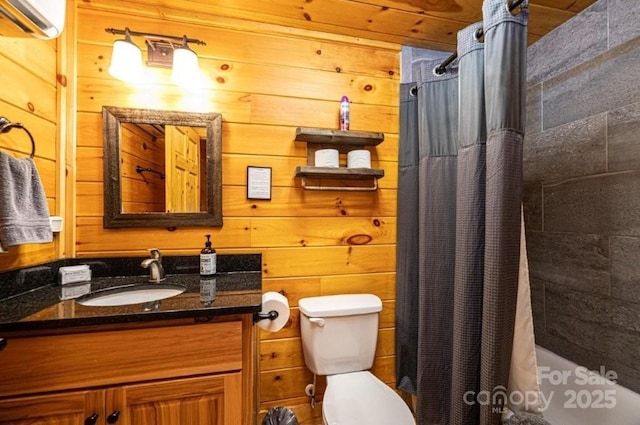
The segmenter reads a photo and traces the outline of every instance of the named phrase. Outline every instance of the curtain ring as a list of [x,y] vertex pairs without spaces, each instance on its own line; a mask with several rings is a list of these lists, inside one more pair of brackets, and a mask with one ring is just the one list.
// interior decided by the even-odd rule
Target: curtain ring
[[414,97],[417,96],[418,92],[418,90],[417,86],[413,86],[409,91],[410,95]]
[[440,65],[435,66],[432,71],[434,75],[439,77],[443,76],[446,72],[446,67],[445,67],[440,64]]
[[[507,12],[513,16],[515,16],[519,15],[522,10],[527,8],[528,6],[526,2],[528,0],[507,0],[506,3],[506,8]],[[515,12],[516,10],[517,8],[517,12]]]
[[475,31],[473,35],[475,40],[481,43],[485,42],[484,41],[484,31],[482,26]]

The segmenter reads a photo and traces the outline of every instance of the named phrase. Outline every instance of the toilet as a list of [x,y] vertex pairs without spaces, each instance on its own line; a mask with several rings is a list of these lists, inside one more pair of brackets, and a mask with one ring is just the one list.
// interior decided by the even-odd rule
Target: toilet
[[379,313],[382,309],[382,302],[377,296],[370,294],[346,294],[305,298],[299,300],[301,334],[305,364],[315,375],[327,375],[327,387],[324,394],[322,411],[324,425],[415,425],[415,421],[411,412],[406,404],[396,392],[369,372],[374,360],[378,331]]

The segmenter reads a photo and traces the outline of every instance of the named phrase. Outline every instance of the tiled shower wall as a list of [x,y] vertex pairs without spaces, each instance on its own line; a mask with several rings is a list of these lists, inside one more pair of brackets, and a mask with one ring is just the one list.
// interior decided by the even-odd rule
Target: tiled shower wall
[[577,363],[593,369],[603,366],[618,373],[619,383],[640,393],[640,2],[624,0],[600,0],[582,13],[529,47],[527,129],[524,151],[525,209],[536,337],[537,343]]

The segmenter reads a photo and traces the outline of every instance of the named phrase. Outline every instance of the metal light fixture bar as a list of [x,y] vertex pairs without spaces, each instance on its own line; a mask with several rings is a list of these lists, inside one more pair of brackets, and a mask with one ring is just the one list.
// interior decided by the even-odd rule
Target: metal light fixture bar
[[[175,41],[181,43],[185,42],[188,43],[192,43],[205,46],[206,42],[198,39],[190,38],[183,36],[173,36],[160,34],[140,32],[128,30],[129,36],[136,36],[154,39],[165,40],[170,40]],[[117,35],[125,35],[128,31],[125,29],[106,28],[105,31],[112,34]]]

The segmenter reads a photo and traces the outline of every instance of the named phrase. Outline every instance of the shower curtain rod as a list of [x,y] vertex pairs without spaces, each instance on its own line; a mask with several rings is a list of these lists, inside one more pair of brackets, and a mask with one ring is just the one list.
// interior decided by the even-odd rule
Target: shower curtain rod
[[[444,60],[441,64],[434,68],[434,72],[438,75],[443,75],[446,71],[446,67],[450,65],[457,57],[457,50]],[[519,6],[525,1],[523,0],[508,0],[507,2],[508,6],[508,10],[511,12]],[[476,38],[479,39],[483,37],[484,33],[483,29],[479,28],[476,32]]]

